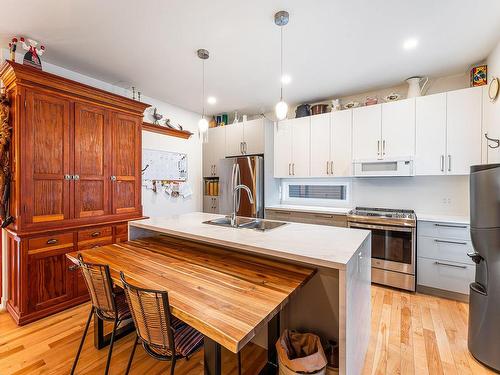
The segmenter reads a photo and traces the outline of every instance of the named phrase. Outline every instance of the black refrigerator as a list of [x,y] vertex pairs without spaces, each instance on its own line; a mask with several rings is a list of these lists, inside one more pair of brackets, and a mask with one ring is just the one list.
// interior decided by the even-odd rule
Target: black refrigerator
[[500,164],[485,164],[471,167],[470,180],[470,195],[471,235],[474,251],[468,254],[476,264],[475,281],[470,284],[470,294],[468,340],[468,346],[471,353],[477,360],[500,372]]

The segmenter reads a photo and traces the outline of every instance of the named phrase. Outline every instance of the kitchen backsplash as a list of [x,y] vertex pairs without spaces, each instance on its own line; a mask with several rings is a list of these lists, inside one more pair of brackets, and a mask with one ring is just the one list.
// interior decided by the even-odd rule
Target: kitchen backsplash
[[[373,207],[400,208],[412,209],[419,213],[448,215],[469,216],[469,176],[419,176],[417,177],[357,178],[327,179],[301,179],[300,184],[309,181],[322,182],[326,184],[337,184],[341,181],[347,182],[349,187],[349,200],[342,204],[335,203],[331,206],[340,207],[369,206]],[[306,200],[304,202],[294,204],[307,205]],[[283,183],[294,179],[283,179]]]

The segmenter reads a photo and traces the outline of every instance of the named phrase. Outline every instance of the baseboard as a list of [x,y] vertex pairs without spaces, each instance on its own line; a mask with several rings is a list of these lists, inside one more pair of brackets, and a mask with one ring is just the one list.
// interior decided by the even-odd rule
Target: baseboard
[[426,286],[418,285],[417,286],[417,292],[421,293],[435,296],[448,299],[456,300],[462,302],[468,303],[469,301],[469,295],[440,289]]
[[6,306],[7,300],[5,298],[1,298],[0,301],[0,311],[4,311],[6,310]]

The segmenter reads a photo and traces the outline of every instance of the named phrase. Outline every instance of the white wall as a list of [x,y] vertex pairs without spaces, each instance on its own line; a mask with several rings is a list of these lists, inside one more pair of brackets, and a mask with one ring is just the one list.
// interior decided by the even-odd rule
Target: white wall
[[[323,181],[327,184],[342,181],[350,182],[351,189],[349,201],[344,204],[335,204],[336,207],[351,207],[360,206],[405,209],[412,209],[421,214],[430,214],[460,216],[469,216],[469,183],[468,176],[418,176],[416,177],[359,178],[333,179],[308,179],[316,181]],[[300,179],[301,183],[307,182],[307,179]],[[283,181],[298,181],[289,179]]]
[[[143,148],[147,148],[186,153],[188,157],[188,178],[193,190],[193,195],[185,199],[181,197],[169,199],[165,193],[157,193],[143,188],[142,195],[144,216],[164,216],[202,210],[202,162],[201,143],[197,131],[197,125],[200,115],[143,95],[141,100],[158,108],[158,112],[171,119],[173,123],[178,123],[195,134],[188,140],[143,131]],[[101,81],[55,65],[43,62],[43,70],[55,74],[114,93],[125,96],[132,97],[131,92],[124,88]],[[150,113],[146,109],[145,121],[153,122]],[[2,58],[8,58],[9,54],[7,49],[2,49]],[[17,55],[15,61],[22,62],[22,55]]]
[[[495,102],[491,103],[486,90],[484,97],[484,128],[490,137],[500,139],[500,95]],[[496,77],[500,78],[500,41],[487,58],[488,72],[488,84],[492,78]],[[500,148],[493,149],[484,147],[487,152],[487,163],[500,163]]]

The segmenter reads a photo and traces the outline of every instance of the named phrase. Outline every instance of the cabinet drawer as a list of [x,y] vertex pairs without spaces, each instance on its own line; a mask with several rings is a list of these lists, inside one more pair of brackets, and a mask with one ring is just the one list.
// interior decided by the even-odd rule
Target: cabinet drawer
[[73,245],[74,236],[73,232],[66,233],[60,234],[29,239],[28,244],[28,250],[32,250],[46,248],[55,247],[60,248],[65,247],[69,247]]
[[78,244],[78,250],[85,250],[99,247],[112,244],[113,242],[112,238],[110,237],[106,237],[104,238],[98,239],[91,241],[87,241]]
[[418,256],[428,258],[459,262],[473,265],[471,259],[467,256],[467,252],[473,252],[472,242],[466,240],[448,239],[442,239],[418,236],[417,251]]
[[126,235],[128,236],[128,224],[121,224],[115,226],[115,236],[119,236]]
[[417,276],[417,281],[418,285],[421,285],[444,290],[465,294],[469,294],[469,284],[474,280],[475,270],[475,266],[471,265],[448,261],[444,261],[422,258],[418,257]]
[[269,219],[312,224],[321,225],[337,226],[342,227],[347,227],[347,218],[345,215],[322,213],[314,213],[294,211],[270,210],[266,210],[266,217]]
[[464,224],[460,224],[441,222],[436,222],[418,221],[418,227],[417,232],[419,236],[423,236],[439,238],[448,238],[455,239],[470,240],[470,230],[469,225]]
[[78,231],[78,242],[86,241],[106,237],[108,237],[112,236],[112,227],[98,227],[100,228],[95,228]]

